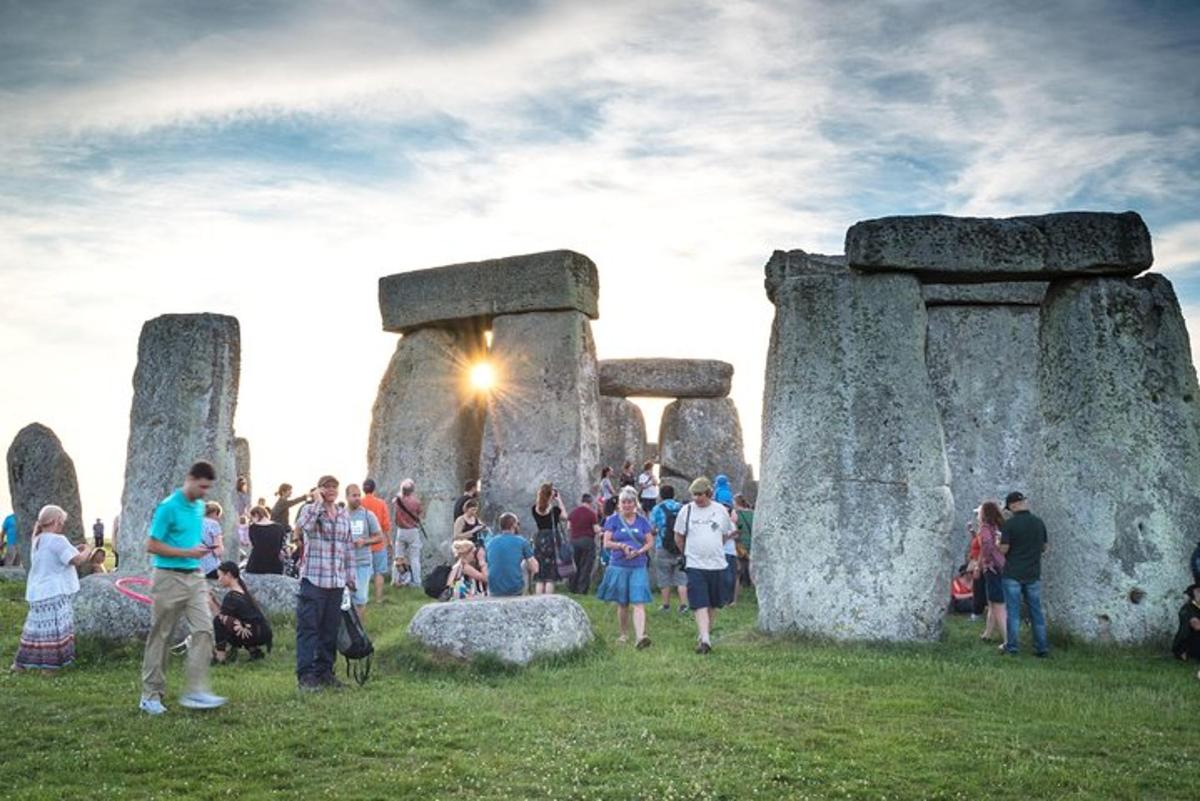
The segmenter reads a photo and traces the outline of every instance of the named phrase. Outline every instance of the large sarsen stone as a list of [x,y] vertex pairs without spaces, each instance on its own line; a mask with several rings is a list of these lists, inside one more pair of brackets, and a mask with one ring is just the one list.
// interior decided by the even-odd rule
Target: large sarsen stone
[[858,222],[846,234],[846,254],[850,266],[865,271],[911,271],[930,281],[945,280],[955,281],[1046,280],[1074,276],[1135,275],[1149,268],[1153,261],[1149,231],[1137,212],[1118,213],[1096,212],[1072,212],[1008,218],[962,218],[940,215],[889,217]]
[[583,608],[575,601],[561,595],[541,595],[509,598],[490,598],[471,601],[432,603],[421,608],[410,623],[408,634],[430,650],[462,659],[470,659],[480,655],[489,655],[511,664],[526,665],[536,657],[566,654],[586,646],[593,638],[590,622]]
[[470,362],[484,351],[483,332],[465,328],[459,331],[433,328],[416,330],[401,339],[381,381],[374,407],[368,447],[369,475],[376,481],[380,498],[394,499],[404,478],[412,478],[426,513],[424,524],[427,538],[422,547],[423,569],[449,559],[448,544],[452,537],[453,505],[465,481],[478,478],[484,409],[483,402],[468,386],[467,375]]
[[1052,285],[1042,309],[1040,375],[1043,448],[1033,489],[1032,510],[1044,518],[1050,542],[1043,564],[1043,593],[1050,623],[1087,639],[1164,643],[1174,630],[1182,590],[1190,583],[1188,559],[1200,529],[1200,397],[1186,326],[1170,281],[1153,273],[1137,280],[1066,281]]
[[379,301],[385,330],[403,334],[422,327],[471,319],[526,312],[574,310],[594,319],[598,317],[598,274],[594,263],[584,255],[568,250],[558,250],[407,272],[381,278],[379,282]]
[[763,455],[752,557],[756,565],[760,627],[769,632],[798,632],[841,639],[888,640],[931,640],[939,637],[947,601],[951,562],[948,539],[952,502],[941,424],[925,363],[926,311],[917,277],[903,274],[868,275],[850,271],[835,258],[809,256],[802,251],[775,252],[767,266],[767,289],[776,309],[768,358],[764,408]]
[[659,430],[661,477],[682,479],[685,484],[701,475],[713,480],[719,473],[728,476],[733,492],[741,492],[746,477],[745,472],[746,465],[742,431],[736,406],[731,398],[697,398],[676,400],[664,408]]
[[483,517],[493,525],[501,512],[518,514],[523,532],[536,531],[531,511],[540,482],[554,482],[569,508],[592,484],[592,474],[599,462],[599,402],[594,344],[589,319],[580,312],[545,312],[500,316],[494,321],[491,357],[499,377],[489,396],[481,463]]
[[239,548],[234,514],[236,471],[233,423],[236,408],[240,363],[240,330],[236,318],[211,314],[164,315],[144,323],[140,337],[134,387],[118,547],[121,572],[146,573],[149,562],[145,546],[150,521],[158,503],[181,484],[189,468],[198,459],[213,463],[218,479],[208,497],[230,512],[223,517],[225,552],[236,553]]
[[[599,400],[600,420],[600,467],[609,466],[618,474],[624,461],[629,460],[639,465],[650,453],[647,446],[645,421],[642,411],[636,404],[623,398],[601,396]],[[569,499],[573,502],[578,499]]]
[[20,430],[7,451],[8,482],[21,543],[22,566],[29,568],[32,531],[42,507],[50,503],[62,507],[68,516],[64,534],[75,543],[83,542],[85,528],[83,524],[78,484],[74,464],[52,429],[34,422]]
[[970,540],[965,527],[975,518],[974,510],[984,499],[1002,500],[1009,490],[1028,488],[1040,439],[1039,395],[1037,382],[1039,309],[1035,306],[930,305],[926,354],[928,370],[943,426],[955,508],[951,540],[954,557],[965,553]]
[[699,398],[721,398],[729,395],[734,365],[716,360],[649,358],[606,360],[599,362],[600,393],[605,396],[622,397]]

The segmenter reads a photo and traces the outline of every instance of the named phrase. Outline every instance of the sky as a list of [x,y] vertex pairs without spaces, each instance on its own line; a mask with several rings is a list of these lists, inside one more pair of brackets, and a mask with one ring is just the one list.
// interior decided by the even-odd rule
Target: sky
[[[373,397],[398,337],[382,331],[376,295],[378,277],[412,269],[559,248],[585,252],[600,267],[600,319],[593,325],[600,358],[662,356],[724,359],[736,365],[733,387],[752,464],[758,461],[763,380],[772,310],[763,290],[763,266],[775,248],[841,253],[845,229],[861,218],[918,213],[1001,216],[1079,209],[1140,211],[1153,232],[1156,266],[1174,281],[1193,333],[1200,318],[1200,2],[962,2],[958,0],[794,2],[564,2],[453,0],[418,2],[0,2],[0,271],[5,299],[0,317],[0,439],[37,420],[55,429],[76,464],[86,519],[119,511],[138,334],[144,321],[165,313],[205,311],[236,315],[242,324],[242,368],[236,430],[252,442],[256,496],[284,480],[304,487],[322,473],[362,478]],[[339,369],[345,382],[333,393],[307,373],[313,362]],[[647,402],[651,438],[663,403]]]

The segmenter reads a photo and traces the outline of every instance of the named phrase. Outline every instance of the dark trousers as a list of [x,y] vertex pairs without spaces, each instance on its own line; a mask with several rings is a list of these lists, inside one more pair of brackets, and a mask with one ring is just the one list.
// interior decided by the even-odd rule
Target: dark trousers
[[319,588],[305,579],[301,581],[297,603],[296,642],[297,676],[319,678],[333,673],[341,612],[342,588]]
[[569,580],[568,588],[570,592],[578,594],[589,594],[596,555],[596,543],[593,537],[584,538],[571,540],[573,559],[577,572]]
[[248,649],[261,647],[267,644],[268,640],[265,632],[253,628],[250,638],[244,638],[237,635],[233,628],[233,622],[231,618],[228,623],[223,622],[217,615],[213,620],[214,632],[214,641],[218,650],[227,650],[231,645],[234,649],[241,647]]

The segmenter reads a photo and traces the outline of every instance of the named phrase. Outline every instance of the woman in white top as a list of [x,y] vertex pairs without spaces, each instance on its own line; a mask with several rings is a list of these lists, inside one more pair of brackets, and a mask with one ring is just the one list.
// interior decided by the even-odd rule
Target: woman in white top
[[71,596],[80,590],[76,566],[90,560],[91,549],[78,550],[62,533],[67,517],[62,507],[47,505],[40,510],[33,533],[30,568],[27,576],[26,599],[30,607],[21,635],[19,647],[12,666],[14,673],[31,669],[56,670],[73,663],[75,655],[74,625]]
[[658,481],[653,472],[653,462],[647,460],[643,466],[643,471],[639,476],[637,480],[639,490],[640,502],[643,513],[648,516],[659,500]]

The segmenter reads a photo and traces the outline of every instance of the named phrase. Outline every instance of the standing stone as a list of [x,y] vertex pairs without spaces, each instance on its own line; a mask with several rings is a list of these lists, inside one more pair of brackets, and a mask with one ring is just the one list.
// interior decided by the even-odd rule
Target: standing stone
[[696,398],[677,400],[666,406],[661,419],[659,439],[661,447],[661,476],[681,479],[687,483],[700,475],[713,479],[719,474],[726,474],[735,493],[740,491],[745,480],[745,459],[742,430],[736,406],[731,398]]
[[247,483],[247,493],[250,497],[250,501],[253,506],[254,501],[253,488],[251,477],[251,454],[250,445],[247,439],[242,437],[235,437],[234,445],[235,449],[235,468],[238,476],[245,476]]
[[591,472],[599,462],[599,401],[595,349],[588,317],[577,311],[501,315],[493,321],[492,356],[500,381],[489,397],[481,466],[485,519],[492,524],[501,512],[518,513],[523,532],[535,531],[531,510],[540,482],[554,482],[568,507],[596,481]]
[[150,561],[145,547],[149,524],[157,504],[181,484],[190,466],[199,459],[212,462],[218,478],[208,497],[229,511],[223,518],[225,552],[235,554],[238,541],[234,516],[236,468],[233,428],[240,372],[240,329],[236,318],[211,314],[163,315],[145,323],[140,334],[133,398],[118,547],[121,572],[146,572]]
[[73,543],[83,542],[85,534],[75,467],[56,434],[50,428],[34,422],[20,430],[7,451],[8,481],[21,544],[22,565],[27,569],[30,563],[32,530],[42,507],[51,504],[62,507],[67,514],[65,533]]
[[926,311],[916,276],[897,274],[867,275],[849,272],[841,258],[777,251],[766,266],[768,295],[776,307],[767,364],[764,409],[763,454],[753,549],[759,602],[759,626],[767,632],[798,632],[841,639],[894,640],[934,640],[940,635],[947,599],[951,562],[947,541],[952,503],[942,430],[925,364]]
[[974,509],[986,499],[1001,500],[1010,489],[1028,487],[1040,438],[1037,377],[1039,308],[1035,305],[931,305],[928,309],[927,365],[944,430],[955,507],[951,537],[952,556],[965,554],[970,539],[965,527],[975,518]]
[[368,475],[377,482],[377,495],[390,501],[398,492],[402,480],[412,478],[426,513],[424,524],[427,537],[422,546],[422,567],[430,569],[449,560],[448,544],[452,537],[454,500],[461,494],[463,482],[479,476],[479,455],[482,437],[483,402],[469,388],[467,378],[470,363],[483,350],[483,335],[431,327],[403,335],[381,381],[374,407],[368,447]]
[[601,396],[599,400],[600,420],[600,440],[601,456],[596,475],[598,480],[599,469],[609,465],[618,475],[624,460],[630,460],[639,465],[648,455],[645,423],[642,411],[636,404],[623,398]]
[[1040,375],[1043,448],[1031,499],[1033,511],[1044,518],[1051,544],[1043,562],[1043,592],[1050,624],[1087,639],[1163,643],[1174,631],[1183,588],[1189,584],[1188,558],[1200,531],[1200,395],[1184,320],[1171,283],[1161,275],[1151,274],[1136,280],[1070,281],[1052,284],[1042,309]]

